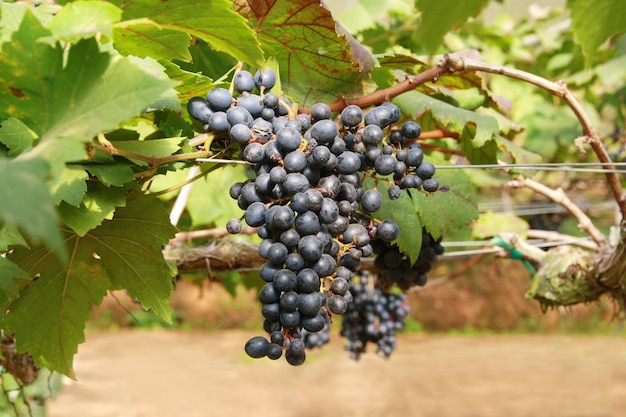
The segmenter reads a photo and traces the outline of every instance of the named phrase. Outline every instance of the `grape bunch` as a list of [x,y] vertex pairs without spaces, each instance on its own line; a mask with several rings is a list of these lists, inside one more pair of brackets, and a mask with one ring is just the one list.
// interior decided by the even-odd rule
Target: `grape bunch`
[[228,192],[244,212],[241,219],[231,219],[226,226],[229,233],[240,233],[243,219],[249,226],[258,228],[257,233],[262,240],[257,253],[267,261],[260,269],[260,276],[266,282],[258,295],[264,320],[264,329],[270,337],[255,336],[245,344],[245,351],[250,357],[277,359],[284,355],[288,363],[300,366],[306,359],[304,333],[309,340],[312,333],[323,331],[332,314],[344,314],[348,309],[352,296],[349,290],[351,279],[360,268],[362,259],[375,254],[374,241],[390,245],[399,235],[399,227],[392,219],[380,220],[373,216],[382,206],[383,198],[377,187],[364,189],[364,179],[368,176],[389,183],[389,199],[398,199],[402,189],[420,189],[427,193],[437,191],[440,185],[434,177],[435,167],[424,159],[424,153],[414,139],[421,134],[421,126],[414,121],[404,122],[399,130],[392,125],[400,120],[400,109],[389,102],[365,112],[358,106],[348,105],[336,120],[331,119],[331,108],[323,103],[313,104],[309,114],[294,114],[289,99],[271,92],[277,78],[273,70],[257,71],[254,77],[248,71],[238,71],[233,80],[233,87],[239,94],[236,98],[229,90],[214,87],[205,97],[192,97],[187,106],[190,116],[204,125],[203,129],[239,147],[239,157],[254,167],[255,178],[233,184]]
[[397,245],[380,240],[376,240],[372,242],[376,256],[374,260],[374,266],[380,273],[378,276],[378,284],[383,288],[390,288],[395,285],[402,290],[407,290],[414,286],[422,286],[426,284],[427,280],[427,274],[439,255],[443,254],[444,248],[441,243],[443,238],[442,235],[435,239],[424,229],[422,229],[422,240],[421,249],[417,261],[412,264],[408,256],[400,251]]
[[347,339],[346,349],[353,360],[358,360],[365,351],[369,342],[377,345],[377,354],[384,358],[388,358],[396,347],[396,332],[404,328],[405,319],[410,310],[405,294],[399,294],[386,291],[379,286],[371,273],[365,272],[352,282],[350,289],[354,299],[343,316],[341,335]]

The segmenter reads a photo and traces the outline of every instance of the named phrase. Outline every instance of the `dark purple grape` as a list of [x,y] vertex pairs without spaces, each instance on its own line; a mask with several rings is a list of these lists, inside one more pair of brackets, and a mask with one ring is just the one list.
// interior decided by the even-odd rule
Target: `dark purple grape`
[[302,320],[302,325],[303,329],[312,332],[319,332],[324,328],[326,324],[326,320],[321,315],[317,314],[317,315],[310,317],[304,317]]
[[279,304],[282,311],[295,311],[300,305],[300,296],[294,290],[283,293],[280,298]]
[[401,129],[401,133],[405,138],[412,139],[419,137],[421,133],[421,127],[417,122],[411,121],[407,121],[402,125]]
[[273,285],[277,291],[290,291],[294,289],[297,282],[296,275],[294,272],[287,269],[280,269],[274,276]]
[[316,263],[312,265],[312,269],[321,277],[326,277],[332,275],[336,269],[337,265],[335,259],[331,255],[324,253]]
[[239,93],[250,92],[255,88],[255,83],[252,75],[249,71],[243,70],[239,70],[235,75],[233,79],[233,83],[234,89]]
[[270,179],[273,183],[278,184],[283,182],[286,178],[287,173],[285,169],[283,167],[279,166],[274,166],[270,171],[269,176],[270,174]]
[[306,235],[310,235],[317,234],[320,230],[320,220],[317,214],[311,211],[307,211],[302,213],[300,213],[296,218],[295,227],[300,236]]
[[351,174],[356,173],[360,169],[362,164],[361,159],[355,152],[350,151],[346,151],[337,156],[337,161],[336,170],[338,174]]
[[291,252],[285,260],[285,267],[290,270],[296,272],[300,272],[304,268],[305,264],[304,258],[300,254],[296,252]]
[[261,358],[267,355],[269,347],[269,341],[265,337],[259,336],[255,336],[247,341],[245,345],[244,349],[247,355],[253,358]]
[[[291,248],[296,247],[298,242],[300,238],[300,234],[294,229],[287,229],[280,234],[280,239],[279,237],[280,242],[286,246],[287,248]],[[297,223],[297,218],[296,221]]]
[[243,151],[243,156],[246,161],[252,163],[257,163],[262,161],[265,157],[265,149],[261,143],[256,142],[252,142],[245,147]]
[[236,124],[230,128],[229,132],[229,136],[237,143],[242,146],[247,145],[252,138],[252,134],[249,127],[244,124]]
[[393,185],[389,187],[388,191],[388,195],[390,199],[391,200],[395,200],[399,198],[401,194],[401,188],[397,185]]
[[272,92],[268,92],[263,95],[263,105],[267,108],[271,109],[275,109],[279,104],[279,96],[276,94]]
[[393,156],[389,155],[385,155],[383,154],[376,159],[374,166],[377,173],[384,176],[388,175],[392,173],[396,167],[397,161]]
[[284,159],[283,157],[284,167],[287,172],[302,172],[307,165],[307,160],[306,156],[304,152],[298,151],[292,151],[285,155]]
[[296,288],[299,293],[311,293],[317,291],[319,291],[321,282],[319,276],[313,269],[309,268],[304,268],[298,272],[297,277],[297,284]]
[[323,201],[322,206],[319,212],[319,218],[320,222],[326,224],[333,223],[339,216],[339,209],[336,203],[333,199],[326,197]]
[[286,360],[290,365],[295,366],[299,366],[303,364],[305,362],[306,358],[306,353],[304,352],[300,353],[302,354],[297,354],[293,352],[288,348],[285,352],[285,356]]
[[322,243],[319,238],[315,235],[302,236],[298,244],[298,251],[302,256],[306,262],[315,262],[319,259],[323,253],[323,248]]
[[207,95],[207,102],[210,108],[215,111],[226,111],[231,107],[233,100],[232,93],[231,95],[230,91],[224,88],[216,88],[209,91]]
[[259,292],[258,297],[259,301],[263,304],[268,304],[275,303],[279,301],[280,293],[274,286],[272,282],[265,284],[263,288]]
[[405,161],[406,165],[410,167],[416,167],[421,165],[424,158],[424,154],[422,150],[419,148],[413,148],[408,151]]
[[376,212],[382,205],[382,196],[378,190],[373,189],[365,191],[361,199],[361,205],[364,211],[371,213]]
[[429,162],[422,162],[416,169],[416,175],[425,180],[430,178],[434,175],[436,170],[433,164]]
[[293,127],[285,126],[277,132],[276,136],[276,140],[281,148],[285,152],[289,152],[294,151],[300,147],[301,141],[301,136],[298,130],[294,129]]
[[424,180],[423,179],[422,187],[425,191],[430,192],[434,192],[438,190],[439,188],[439,183],[437,179],[433,178],[429,178]]
[[297,327],[300,323],[301,317],[299,311],[292,311],[288,312],[283,310],[280,314],[280,322],[284,328],[292,329]]
[[253,120],[254,120],[252,116],[249,111],[242,107],[236,106],[227,110],[226,114],[228,122],[232,126],[238,124],[243,124],[248,127],[252,127]]
[[334,294],[342,296],[348,291],[349,287],[349,282],[344,278],[339,277],[335,277],[331,283],[330,289],[333,293]]
[[362,122],[363,118],[363,111],[359,106],[355,105],[349,105],[345,107],[341,113],[341,120],[343,125],[348,128],[353,128],[358,126]]
[[314,122],[325,119],[330,119],[331,113],[331,109],[327,104],[323,103],[315,103],[311,108],[311,113],[310,117]]
[[365,127],[361,132],[361,136],[362,140],[366,145],[370,145],[375,146],[381,143],[384,137],[384,132],[380,126],[372,124]]
[[399,228],[395,221],[391,220],[385,220],[379,224],[377,228],[377,236],[385,241],[390,242],[398,238],[399,234]]
[[348,305],[346,301],[342,297],[337,295],[333,295],[328,299],[327,304],[330,311],[335,314],[344,314],[347,310]]
[[190,116],[194,119],[206,124],[209,122],[209,119],[213,112],[209,107],[205,99],[201,97],[192,97],[187,104],[187,110]]
[[318,315],[319,312],[322,306],[322,300],[319,292],[313,292],[309,293],[299,294],[298,310],[302,316],[312,317]]
[[227,114],[222,111],[216,111],[210,116],[208,124],[211,130],[215,133],[219,134],[228,132],[230,125],[228,121]]
[[285,192],[289,195],[293,195],[299,192],[305,192],[309,189],[310,185],[308,178],[304,175],[300,173],[294,172],[288,174],[283,184]]
[[258,70],[255,75],[254,78],[255,85],[260,89],[263,87],[266,90],[270,90],[275,86],[277,78],[274,70],[270,68],[266,70]]
[[262,111],[264,107],[261,97],[255,94],[246,94],[238,98],[237,103],[237,107],[242,107],[249,111],[252,116],[256,118],[260,117]]
[[241,232],[242,230],[242,224],[240,220],[238,219],[231,219],[227,222],[226,227],[226,229],[228,233],[233,234],[237,234]]
[[268,347],[267,357],[272,360],[276,360],[280,358],[282,356],[283,350],[281,345],[275,343],[271,343]]
[[332,120],[324,119],[316,122],[312,125],[311,130],[311,137],[317,140],[321,144],[329,143],[337,136],[338,130],[336,124]]

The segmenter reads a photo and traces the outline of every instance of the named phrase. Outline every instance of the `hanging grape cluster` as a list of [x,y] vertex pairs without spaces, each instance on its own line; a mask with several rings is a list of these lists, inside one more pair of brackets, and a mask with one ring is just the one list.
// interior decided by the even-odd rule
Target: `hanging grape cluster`
[[[403,189],[415,189],[430,193],[439,190],[434,165],[424,160],[424,153],[415,139],[421,134],[421,126],[413,121],[404,122],[399,129],[392,126],[401,119],[400,108],[388,102],[365,112],[356,105],[347,105],[336,121],[331,118],[331,108],[323,103],[313,104],[309,114],[294,114],[288,99],[270,91],[276,82],[276,75],[271,69],[253,74],[239,70],[232,81],[237,97],[225,88],[213,88],[205,97],[194,97],[188,103],[187,109],[191,117],[203,124],[204,129],[239,145],[240,157],[254,167],[255,178],[232,185],[230,195],[244,212],[243,219],[250,226],[258,228],[258,235],[262,240],[257,251],[267,262],[260,268],[260,276],[266,282],[259,294],[267,337],[255,336],[246,343],[245,350],[250,357],[277,359],[284,355],[288,363],[300,366],[306,359],[304,332],[307,340],[327,327],[332,314],[345,314],[353,297],[349,289],[352,278],[360,268],[362,259],[376,254],[379,258],[394,248],[392,243],[399,235],[398,225],[392,220],[376,220],[373,215],[382,206],[383,198],[377,188],[365,189],[363,183],[366,176],[389,183],[388,195],[391,200],[399,198]],[[410,262],[407,270],[415,272],[415,279],[407,281],[408,274],[389,275],[386,281],[422,285],[425,281]],[[241,219],[232,219],[226,225],[230,234],[242,231]],[[407,264],[404,258],[395,268]]]
[[341,335],[347,339],[346,349],[350,354],[351,358],[358,360],[366,350],[369,343],[377,344],[377,354],[382,357],[388,358],[396,347],[396,332],[403,329],[405,324],[405,319],[411,309],[406,300],[406,294],[389,292],[382,289],[370,273],[363,273],[351,283],[350,290],[354,298],[347,311],[343,316]]

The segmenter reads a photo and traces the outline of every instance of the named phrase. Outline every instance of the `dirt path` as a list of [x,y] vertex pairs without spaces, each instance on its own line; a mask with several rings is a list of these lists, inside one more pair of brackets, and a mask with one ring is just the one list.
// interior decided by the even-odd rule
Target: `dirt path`
[[250,360],[242,352],[242,346],[254,333],[235,331],[210,333],[135,330],[126,332],[89,334],[86,343],[80,347],[75,366],[79,382],[66,385],[59,396],[49,402],[49,417],[194,417],[198,416],[347,417],[375,416],[396,417],[504,417],[602,417],[626,415],[626,339],[548,336],[491,336],[471,337],[404,335],[399,339],[399,347],[390,360],[386,362],[370,352],[358,363],[349,360],[338,337],[321,351],[312,352],[302,367],[292,368],[283,361]]

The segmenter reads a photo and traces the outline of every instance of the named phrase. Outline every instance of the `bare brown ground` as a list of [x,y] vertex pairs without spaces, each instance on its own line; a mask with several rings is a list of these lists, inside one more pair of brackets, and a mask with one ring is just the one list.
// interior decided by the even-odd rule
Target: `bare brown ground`
[[241,350],[245,341],[257,333],[240,331],[210,332],[187,332],[167,330],[125,330],[118,332],[90,333],[74,361],[79,382],[70,382],[49,404],[49,417],[194,417],[198,416],[347,417],[372,416],[399,417],[504,417],[602,417],[626,415],[626,339],[614,337],[534,336],[449,336],[401,335],[398,349],[388,362],[369,352],[359,363],[349,360],[338,335],[332,334],[333,341],[322,350],[311,352],[304,366],[293,368],[284,361],[255,360],[247,359]]

